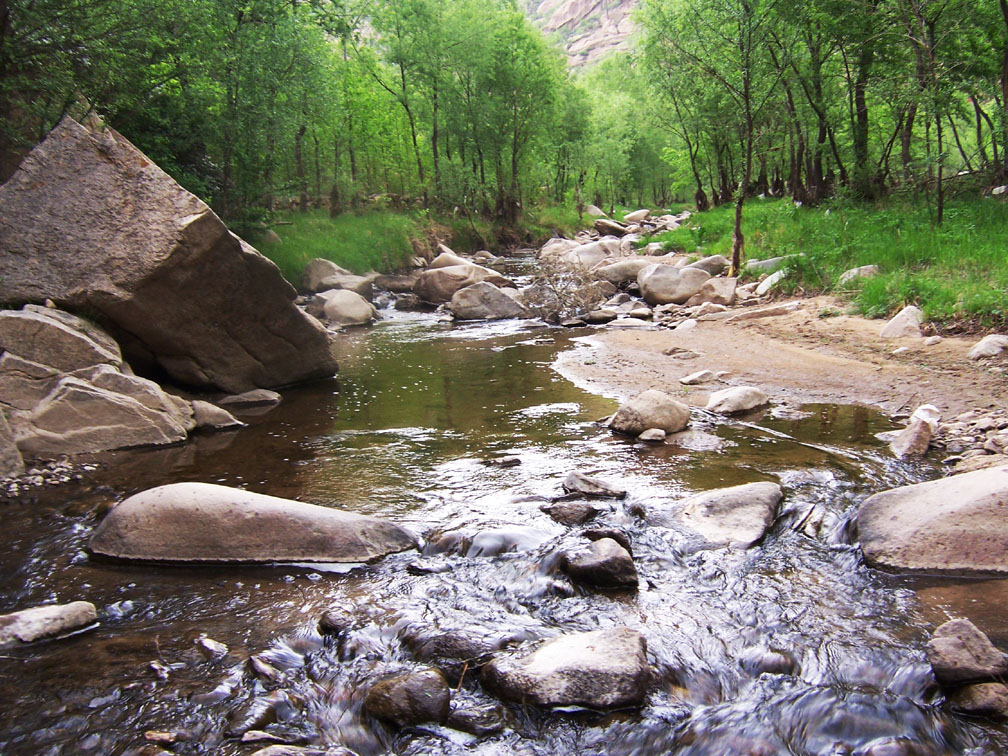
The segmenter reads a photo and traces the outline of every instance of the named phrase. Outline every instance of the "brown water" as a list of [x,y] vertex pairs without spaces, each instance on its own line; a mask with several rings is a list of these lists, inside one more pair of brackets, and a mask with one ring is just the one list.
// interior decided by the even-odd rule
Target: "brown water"
[[[850,517],[866,494],[934,474],[892,461],[871,434],[891,426],[865,407],[817,406],[776,418],[772,413],[727,423],[696,412],[687,446],[648,447],[615,437],[594,423],[617,403],[579,390],[549,369],[559,349],[576,348],[563,332],[522,324],[450,326],[429,315],[401,315],[342,339],[341,380],[286,392],[283,403],[236,433],[201,437],[183,447],[103,455],[99,468],[76,483],[45,489],[3,504],[0,591],[3,611],[53,601],[90,600],[100,608],[100,628],[71,638],[4,652],[0,660],[0,751],[5,754],[140,754],[147,729],[179,732],[173,753],[247,754],[257,749],[237,737],[250,727],[315,744],[343,744],[359,753],[450,754],[995,754],[1008,752],[1008,737],[1002,728],[944,714],[921,649],[949,605],[968,608],[974,596],[959,581],[913,582],[866,569],[853,539]],[[434,539],[449,531],[515,551],[426,555],[449,571],[415,576],[405,569],[419,555],[403,554],[343,573],[310,567],[159,567],[95,561],[84,552],[88,537],[107,505],[141,489],[183,479],[205,481],[391,517]],[[608,715],[509,708],[505,733],[481,740],[440,726],[397,734],[360,715],[361,697],[375,677],[411,665],[408,639],[423,633],[467,631],[516,641],[617,625],[637,627],[646,635],[656,680],[642,710]],[[573,468],[616,482],[630,491],[597,521],[629,533],[642,581],[638,594],[599,594],[572,587],[555,567],[558,552],[583,542],[577,531],[556,524],[538,509]],[[765,479],[780,480],[786,494],[780,516],[763,544],[748,551],[690,551],[682,532],[647,525],[639,512],[660,509],[688,492]],[[356,617],[340,640],[319,636],[316,619],[333,605]],[[790,674],[760,674],[753,659],[772,648],[795,662]],[[263,654],[282,674],[266,683],[245,671],[250,654]],[[493,702],[470,674],[455,697],[458,704]],[[202,632],[230,647],[223,660],[207,660],[194,643]],[[1004,612],[988,606],[980,624],[1003,638]],[[509,468],[487,467],[483,458],[516,454],[523,464]]]

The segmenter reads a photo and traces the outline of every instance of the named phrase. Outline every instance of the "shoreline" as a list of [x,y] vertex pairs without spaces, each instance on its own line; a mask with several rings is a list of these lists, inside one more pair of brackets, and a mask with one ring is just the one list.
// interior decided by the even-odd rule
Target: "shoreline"
[[[945,420],[973,409],[1008,408],[1008,363],[1004,359],[975,362],[965,356],[979,337],[943,337],[939,343],[925,347],[923,338],[883,339],[878,335],[886,321],[841,314],[823,318],[820,313],[840,310],[844,304],[830,295],[786,300],[799,302],[799,308],[787,314],[742,321],[700,320],[692,330],[600,328],[577,340],[583,345],[559,353],[552,368],[583,390],[623,400],[651,388],[658,388],[693,406],[704,406],[710,393],[732,385],[754,385],[765,391],[773,404],[791,406],[814,403],[871,405],[890,417],[911,412],[921,404],[935,404]],[[684,386],[678,379],[699,370],[729,371],[722,379],[695,386]],[[906,346],[906,351],[894,356],[893,351]]]

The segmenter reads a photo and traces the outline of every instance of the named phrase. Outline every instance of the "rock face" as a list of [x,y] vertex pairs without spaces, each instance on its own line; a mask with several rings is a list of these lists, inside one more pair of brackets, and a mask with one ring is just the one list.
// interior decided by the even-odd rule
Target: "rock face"
[[40,302],[50,297],[63,307],[96,313],[114,327],[115,335],[136,364],[156,364],[176,380],[189,385],[239,391],[264,386],[284,385],[333,375],[336,365],[325,329],[294,306],[295,291],[282,277],[275,265],[231,233],[204,203],[184,190],[113,129],[94,134],[67,117],[24,160],[16,173],[0,189],[0,277],[9,303]]
[[880,332],[880,336],[887,339],[910,338],[921,338],[920,326],[923,320],[923,314],[921,310],[912,305],[904,308],[885,325]]
[[710,545],[721,546],[749,547],[764,536],[776,517],[777,508],[782,496],[781,486],[771,482],[759,482],[705,492],[688,498],[681,503],[680,522],[701,535]]
[[493,284],[484,281],[459,290],[451,298],[448,307],[456,318],[464,320],[491,320],[515,318],[529,318],[531,314],[526,307]]
[[444,676],[436,669],[429,668],[395,676],[378,682],[369,690],[364,702],[365,713],[399,727],[415,726],[426,722],[443,723],[448,716],[450,705],[450,690]]
[[481,282],[486,281],[500,287],[513,287],[513,283],[508,279],[487,268],[469,263],[453,265],[423,271],[414,286],[414,292],[421,300],[434,304],[438,304],[449,301],[457,291]]
[[646,656],[647,645],[643,635],[628,628],[615,629],[565,635],[543,644],[535,651],[526,655],[499,655],[483,668],[484,683],[508,699],[545,706],[564,706],[579,705],[599,709],[610,709],[639,705],[644,699],[651,678]]
[[1008,467],[1003,466],[961,474],[938,480],[889,490],[871,496],[862,503],[857,518],[862,550],[869,564],[894,569],[974,572],[1008,572],[1008,525],[1003,514],[1008,501]]
[[42,606],[7,614],[0,615],[0,648],[29,643],[66,634],[93,624],[98,620],[95,606],[89,602],[78,601],[67,604]]
[[1008,658],[994,646],[986,635],[967,619],[955,619],[944,623],[936,629],[927,645],[927,655],[937,681],[943,685],[955,685],[995,679],[1008,674]]
[[770,400],[760,389],[748,386],[739,386],[725,389],[712,393],[706,406],[707,410],[721,414],[732,414],[744,412],[767,404]]
[[575,581],[599,588],[608,589],[636,589],[638,582],[638,575],[632,557],[624,547],[611,538],[604,538],[593,541],[586,550],[566,555],[564,561],[564,570]]
[[638,275],[637,281],[644,299],[651,305],[664,304],[682,304],[698,293],[703,285],[711,276],[705,271],[698,268],[679,268],[667,265],[656,264],[642,269]]
[[610,428],[618,432],[636,436],[649,429],[658,428],[670,434],[683,430],[689,423],[690,415],[689,407],[657,389],[650,389],[621,405],[610,422]]
[[43,457],[139,446],[172,444],[183,441],[195,425],[191,404],[168,394],[153,382],[121,371],[124,367],[118,346],[110,336],[89,321],[55,309],[26,304],[22,310],[0,312],[0,410],[7,415],[14,443],[22,455]]
[[114,507],[96,529],[89,543],[90,551],[100,555],[125,559],[191,562],[366,562],[388,554],[417,547],[415,536],[396,524],[376,518],[210,484],[198,483],[177,483],[154,488],[130,497]]

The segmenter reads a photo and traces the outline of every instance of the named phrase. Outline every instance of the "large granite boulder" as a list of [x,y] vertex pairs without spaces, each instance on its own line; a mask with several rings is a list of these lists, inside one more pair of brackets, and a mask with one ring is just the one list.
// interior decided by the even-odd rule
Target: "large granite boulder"
[[621,405],[609,423],[610,428],[618,432],[636,436],[647,430],[657,428],[669,433],[676,433],[688,426],[690,418],[690,410],[688,406],[674,399],[666,393],[656,389],[649,389]]
[[57,604],[35,607],[7,614],[0,615],[0,648],[17,646],[45,639],[61,636],[94,625],[97,621],[96,608],[91,602],[76,601],[66,604]]
[[418,278],[414,286],[414,292],[421,300],[434,304],[449,302],[456,292],[469,286],[485,281],[500,287],[514,287],[513,282],[492,270],[481,266],[466,262],[466,263],[424,270]]
[[110,328],[134,365],[156,365],[180,383],[237,392],[259,387],[284,385],[333,375],[337,367],[325,329],[294,306],[295,289],[283,279],[276,266],[232,233],[203,202],[182,188],[112,128],[96,133],[65,117],[0,189],[0,272],[4,299],[10,304],[51,300],[69,309],[90,312]]
[[1008,572],[1008,522],[1004,514],[1008,505],[1008,465],[951,476],[947,478],[893,489],[870,496],[861,504],[857,518],[861,547],[867,562],[871,565],[901,570],[922,570],[948,572]]
[[583,706],[599,709],[608,709],[639,705],[644,699],[650,680],[650,670],[646,659],[647,645],[645,638],[636,631],[626,627],[565,635],[543,644],[530,653],[500,654],[483,668],[483,681],[488,687],[511,700],[546,706]]
[[191,562],[365,562],[418,546],[414,535],[398,525],[382,519],[211,484],[199,483],[177,483],[154,488],[132,496],[115,506],[96,529],[88,546],[93,553],[122,559]]
[[528,318],[532,315],[523,304],[503,291],[497,286],[487,281],[483,281],[459,290],[451,297],[448,308],[458,320],[493,320],[515,318]]
[[682,304],[699,292],[704,283],[710,279],[710,274],[699,268],[680,268],[669,265],[655,264],[641,270],[637,279],[643,298],[651,305],[664,304]]

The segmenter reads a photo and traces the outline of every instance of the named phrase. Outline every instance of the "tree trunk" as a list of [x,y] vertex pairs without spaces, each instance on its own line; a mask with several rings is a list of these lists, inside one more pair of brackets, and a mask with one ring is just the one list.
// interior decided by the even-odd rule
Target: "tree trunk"
[[296,175],[299,191],[299,211],[306,212],[308,208],[308,186],[304,164],[303,155],[303,138],[307,130],[307,126],[303,123],[299,128],[295,140],[295,153]]

